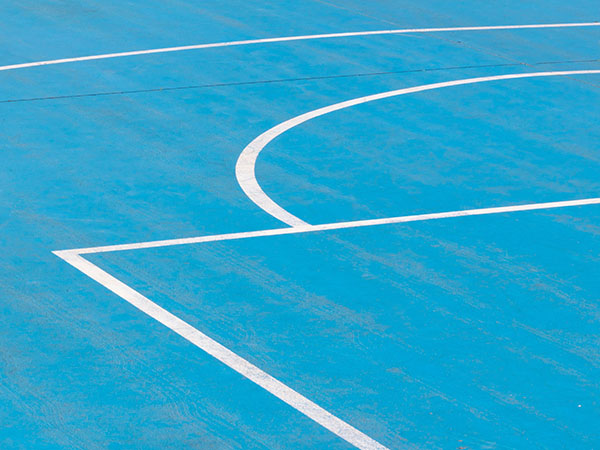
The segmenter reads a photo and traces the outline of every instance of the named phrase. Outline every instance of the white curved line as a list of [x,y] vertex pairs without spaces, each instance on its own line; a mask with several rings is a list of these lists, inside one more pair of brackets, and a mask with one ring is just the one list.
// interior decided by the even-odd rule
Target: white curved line
[[533,24],[519,25],[484,26],[431,28],[398,29],[384,30],[307,35],[269,38],[234,41],[171,47],[123,52],[41,61],[0,66],[0,71],[6,71],[40,66],[53,65],[76,62],[133,56],[184,51],[201,49],[249,45],[282,42],[349,37],[397,34],[446,32],[461,31],[475,31],[498,30],[555,28],[589,27],[600,26],[600,22],[584,22],[578,23]]
[[293,227],[306,226],[310,224],[293,215],[274,202],[262,189],[256,179],[255,168],[257,157],[267,144],[280,135],[294,127],[314,118],[336,111],[364,103],[396,96],[454,86],[472,84],[500,80],[541,77],[593,74],[600,74],[600,70],[578,70],[576,71],[565,71],[543,72],[510,74],[482,77],[463,79],[430,84],[390,91],[358,98],[338,103],[311,111],[295,117],[279,124],[263,133],[253,140],[241,153],[236,164],[236,177],[240,186],[246,195],[258,206],[272,216]]

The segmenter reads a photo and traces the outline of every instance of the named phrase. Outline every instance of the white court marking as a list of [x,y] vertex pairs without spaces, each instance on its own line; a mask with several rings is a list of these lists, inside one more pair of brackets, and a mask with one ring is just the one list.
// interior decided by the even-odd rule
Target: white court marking
[[178,239],[56,251],[54,253],[68,263],[146,314],[181,336],[199,348],[327,429],[349,443],[362,450],[390,450],[384,446],[316,404],[304,396],[270,375],[171,313],[116,278],[81,256],[87,254],[161,247],[293,234],[391,224],[423,221],[461,217],[496,214],[600,204],[600,197],[578,200],[465,210],[387,218],[304,226]]
[[309,225],[235,233],[164,240],[74,249],[53,252],[60,256],[68,254],[80,255],[164,247],[220,241],[235,240],[259,237],[273,236],[333,230],[364,227],[391,224],[405,223],[452,218],[470,216],[475,216],[528,211],[600,204],[600,197],[575,200],[495,207],[424,214],[341,222],[316,225]]
[[387,448],[332,414],[222,345],[181,319],[169,312],[135,290],[74,252],[70,251],[57,251],[56,254],[71,265],[102,285],[146,314],[175,332],[188,341],[300,412],[353,445],[361,449],[370,450],[387,450]]
[[300,115],[279,124],[256,137],[241,153],[236,164],[236,177],[240,186],[244,192],[256,205],[275,218],[293,227],[306,226],[308,223],[290,213],[275,202],[263,191],[256,178],[255,168],[257,159],[264,147],[274,139],[289,130],[307,121],[330,113],[361,104],[397,96],[455,86],[466,85],[502,80],[589,74],[600,74],[600,70],[578,70],[576,71],[560,71],[510,74],[463,79],[422,85],[413,87],[389,91],[345,101],[317,109]]
[[[384,446],[324,409],[177,317],[81,256],[87,254],[197,243],[340,229],[458,217],[600,204],[600,197],[579,200],[467,210],[379,219],[335,223],[312,226],[290,215],[299,221],[291,228],[158,241],[70,250],[62,250],[53,252],[65,261],[137,308],[231,368],[354,446],[364,450],[386,450]],[[576,23],[434,28],[387,30],[311,35],[224,42],[87,56],[0,66],[0,71],[4,71],[76,62],[201,49],[317,39],[411,33],[429,33],[438,32],[585,27],[600,26],[599,22]]]
[[104,54],[32,62],[0,66],[0,71],[4,71],[34,67],[97,60],[143,55],[176,52],[203,49],[251,45],[295,41],[365,36],[448,32],[475,31],[506,30],[533,29],[589,27],[600,26],[600,22],[582,22],[577,23],[532,24],[518,25],[483,26],[467,27],[423,28],[381,30],[357,32],[349,32],[322,34],[281,37],[234,41],[161,48]]

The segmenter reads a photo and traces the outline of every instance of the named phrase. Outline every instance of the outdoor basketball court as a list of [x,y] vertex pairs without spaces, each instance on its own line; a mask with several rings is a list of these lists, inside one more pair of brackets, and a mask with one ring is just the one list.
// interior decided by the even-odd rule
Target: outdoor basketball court
[[50,0],[0,6],[0,162],[0,449],[83,449],[130,448],[267,449],[312,448],[409,449],[600,448],[600,7],[591,0],[502,3],[309,1],[305,2],[101,2]]

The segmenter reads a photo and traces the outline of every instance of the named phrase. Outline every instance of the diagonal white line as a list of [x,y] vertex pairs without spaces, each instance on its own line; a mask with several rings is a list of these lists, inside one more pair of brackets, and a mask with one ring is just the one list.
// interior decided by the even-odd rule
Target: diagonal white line
[[59,257],[149,316],[164,325],[213,357],[297,410],[349,443],[362,450],[388,450],[387,448],[318,405],[238,355],[176,316],[161,307],[135,290],[84,258],[75,252],[66,250],[53,252]]

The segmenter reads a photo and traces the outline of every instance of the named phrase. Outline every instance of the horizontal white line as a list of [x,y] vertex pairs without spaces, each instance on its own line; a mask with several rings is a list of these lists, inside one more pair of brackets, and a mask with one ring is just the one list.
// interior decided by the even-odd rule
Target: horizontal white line
[[58,251],[55,254],[138,309],[178,334],[193,344],[240,374],[346,441],[362,450],[387,450],[387,448],[329,412],[230,350],[181,319],[169,312],[138,292],[81,256],[68,251],[64,252]]
[[182,46],[123,52],[94,55],[33,62],[0,66],[0,71],[6,71],[41,66],[95,60],[152,54],[176,52],[182,51],[213,48],[295,41],[349,37],[383,35],[417,33],[424,33],[497,30],[531,29],[590,27],[600,26],[600,22],[583,22],[578,23],[533,24],[519,25],[484,26],[462,27],[422,28],[382,30],[308,35],[269,38],[223,42]]
[[468,216],[474,216],[558,208],[600,204],[600,197],[576,200],[551,202],[464,210],[384,218],[302,226],[254,231],[175,239],[153,241],[66,250],[54,252],[62,254],[68,253],[77,255],[162,247],[201,243],[206,242],[221,241],[302,233],[361,227],[432,220]]

